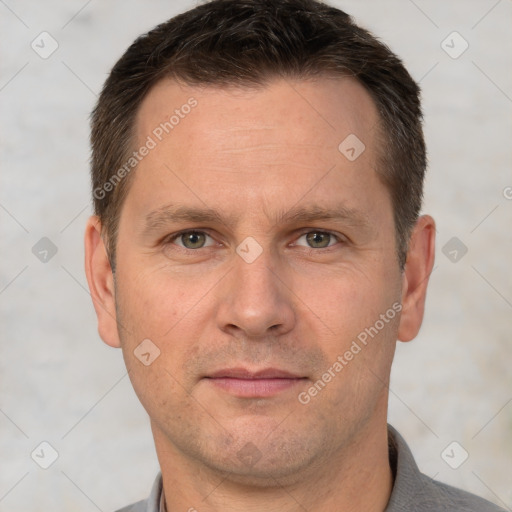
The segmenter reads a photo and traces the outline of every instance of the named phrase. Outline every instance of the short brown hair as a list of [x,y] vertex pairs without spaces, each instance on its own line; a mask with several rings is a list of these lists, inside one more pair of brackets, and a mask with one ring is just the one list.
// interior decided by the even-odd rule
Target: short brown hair
[[272,78],[312,78],[316,76],[353,76],[363,85],[373,98],[380,116],[380,143],[377,173],[389,191],[393,206],[399,267],[404,268],[410,234],[421,208],[426,160],[419,87],[393,52],[366,30],[356,25],[350,16],[338,9],[315,0],[213,0],[202,4],[163,23],[136,39],[114,66],[104,86],[92,115],[91,144],[92,148],[91,169],[95,212],[101,221],[113,270],[115,263],[115,249],[120,211],[129,188],[131,173],[113,183],[112,177],[133,151],[135,118],[142,101],[154,85],[163,78],[172,78],[189,85],[244,86],[264,86]]

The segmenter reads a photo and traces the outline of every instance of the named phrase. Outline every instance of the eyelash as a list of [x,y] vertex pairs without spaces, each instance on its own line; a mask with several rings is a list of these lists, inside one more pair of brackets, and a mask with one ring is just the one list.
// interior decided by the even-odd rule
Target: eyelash
[[[187,229],[171,235],[165,238],[162,242],[166,245],[170,244],[182,236],[188,233],[197,233],[204,234],[213,239],[213,238],[207,231],[199,229]],[[347,239],[338,233],[326,230],[312,229],[310,228],[300,233],[297,239],[300,239],[301,237],[310,233],[314,233],[327,234],[332,236],[340,243],[347,243]],[[314,252],[317,253],[321,250],[324,252],[329,252],[338,245],[336,244],[321,248],[316,248],[304,246],[300,246],[309,254]],[[179,249],[188,252],[196,252],[202,249],[207,249],[212,246],[206,247],[201,247],[197,249],[191,249],[175,244]]]

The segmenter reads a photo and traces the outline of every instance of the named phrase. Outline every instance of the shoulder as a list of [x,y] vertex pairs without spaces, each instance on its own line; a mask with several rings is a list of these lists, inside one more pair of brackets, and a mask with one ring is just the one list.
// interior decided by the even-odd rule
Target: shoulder
[[159,512],[160,508],[160,504],[162,491],[162,477],[161,472],[158,472],[153,484],[149,497],[145,499],[124,507],[115,512]]
[[416,503],[417,507],[408,509],[410,510],[444,512],[462,511],[465,512],[505,512],[505,509],[501,508],[494,504],[476,495],[432,479],[422,474],[421,477],[422,487],[417,489],[415,496],[410,498]]
[[388,425],[388,438],[390,454],[390,462],[395,474],[395,480],[386,512],[505,512],[505,510],[490,502],[473,494],[435,480],[421,473],[406,442],[394,428]]
[[116,512],[146,512],[147,510],[147,500],[142,500],[117,510]]

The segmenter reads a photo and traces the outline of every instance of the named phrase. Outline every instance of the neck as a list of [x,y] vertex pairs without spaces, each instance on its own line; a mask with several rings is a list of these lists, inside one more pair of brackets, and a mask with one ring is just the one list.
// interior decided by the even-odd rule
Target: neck
[[250,512],[305,512],[328,512],[334,510],[350,512],[362,511],[369,512],[381,512],[385,510],[393,485],[393,480],[389,460],[385,415],[383,421],[372,420],[354,436],[347,444],[330,454],[329,460],[320,461],[312,468],[307,468],[292,481],[274,479],[265,485],[242,483],[231,478],[229,474],[220,474],[199,461],[186,456],[173,445],[159,428],[152,423],[155,444],[161,468],[167,512],[184,511],[195,512],[232,512],[243,510]]

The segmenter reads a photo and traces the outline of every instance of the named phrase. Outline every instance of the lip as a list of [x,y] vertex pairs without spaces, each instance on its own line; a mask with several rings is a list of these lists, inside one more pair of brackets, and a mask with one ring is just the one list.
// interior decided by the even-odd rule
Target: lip
[[248,379],[295,379],[300,378],[302,376],[291,373],[287,371],[274,368],[268,368],[255,371],[251,371],[242,367],[236,368],[228,368],[217,371],[206,377],[209,378],[225,378]]
[[205,377],[206,380],[214,386],[237,397],[246,398],[261,398],[270,397],[290,389],[302,382],[307,378],[286,371],[274,368],[268,368],[256,371],[251,371],[244,368],[227,368],[215,372]]

